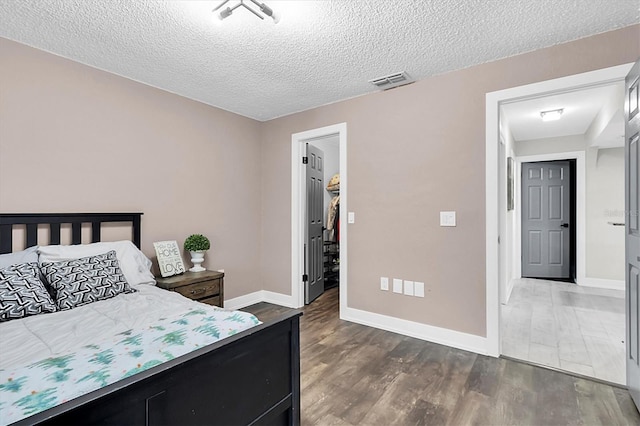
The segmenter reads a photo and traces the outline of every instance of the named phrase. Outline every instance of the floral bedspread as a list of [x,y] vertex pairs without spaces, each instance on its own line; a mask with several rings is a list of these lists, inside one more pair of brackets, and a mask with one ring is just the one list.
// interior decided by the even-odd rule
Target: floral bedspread
[[189,311],[161,319],[144,329],[132,329],[85,346],[72,353],[44,359],[23,367],[0,370],[0,425],[12,423],[90,392],[237,333],[260,323],[256,317],[248,313],[236,311],[226,311],[209,307],[201,308],[194,307]]

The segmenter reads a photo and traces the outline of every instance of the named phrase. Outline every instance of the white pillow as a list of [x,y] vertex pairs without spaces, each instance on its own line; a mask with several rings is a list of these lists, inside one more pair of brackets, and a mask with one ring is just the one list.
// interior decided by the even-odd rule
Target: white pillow
[[101,242],[89,244],[75,245],[58,245],[40,246],[38,249],[40,264],[78,259],[106,253],[114,249],[122,272],[130,285],[155,285],[155,280],[153,275],[150,270],[153,263],[130,241],[125,240],[114,242]]
[[5,268],[17,264],[31,263],[35,263],[38,261],[37,246],[33,246],[22,251],[5,254],[0,255],[0,268]]

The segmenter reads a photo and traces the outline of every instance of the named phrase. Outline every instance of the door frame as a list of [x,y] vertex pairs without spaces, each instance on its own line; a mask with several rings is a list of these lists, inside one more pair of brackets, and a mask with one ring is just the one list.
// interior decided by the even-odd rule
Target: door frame
[[485,155],[486,241],[485,245],[486,253],[485,261],[486,299],[486,342],[488,355],[498,357],[501,353],[500,324],[500,295],[499,272],[501,265],[508,259],[502,259],[500,254],[499,241],[500,230],[502,225],[499,204],[499,162],[504,160],[499,158],[500,112],[500,105],[532,98],[547,96],[558,93],[585,89],[591,87],[623,81],[633,64],[629,63],[607,68],[492,92],[486,93],[485,116]]
[[[574,152],[564,152],[515,157],[516,172],[517,176],[521,176],[522,167],[522,163],[565,160],[576,160],[576,172],[575,176],[576,198],[576,221],[575,225],[576,233],[576,281],[579,286],[585,281],[586,273],[586,157],[585,152],[579,151]],[[518,179],[519,187],[516,188],[515,199],[516,210],[515,219],[514,252],[514,257],[517,263],[514,267],[518,277],[522,278],[522,266],[521,262],[522,250],[522,180]]]
[[304,267],[304,217],[306,210],[305,204],[306,200],[305,171],[301,160],[305,152],[305,144],[311,141],[337,135],[339,139],[340,154],[339,158],[340,184],[340,256],[339,286],[340,290],[340,315],[341,319],[347,306],[347,272],[348,268],[347,253],[347,136],[347,123],[341,123],[298,133],[292,134],[291,157],[291,288],[292,300],[296,308],[304,307],[304,285],[302,278]]

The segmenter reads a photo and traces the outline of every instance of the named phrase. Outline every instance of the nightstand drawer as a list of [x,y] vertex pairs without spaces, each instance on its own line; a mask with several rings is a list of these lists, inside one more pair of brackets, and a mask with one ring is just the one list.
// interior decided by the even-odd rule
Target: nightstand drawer
[[188,271],[183,274],[175,276],[162,278],[160,277],[156,278],[157,286],[164,289],[176,292],[190,299],[222,307],[224,299],[224,274],[219,272],[213,271],[192,272]]
[[174,290],[178,292],[184,296],[195,300],[199,300],[210,297],[215,296],[219,296],[220,292],[220,279],[215,279],[217,280],[206,281],[192,284],[175,288]]
[[222,306],[220,302],[220,296],[213,296],[215,297],[211,297],[203,299],[199,299],[198,302],[207,304],[220,307]]

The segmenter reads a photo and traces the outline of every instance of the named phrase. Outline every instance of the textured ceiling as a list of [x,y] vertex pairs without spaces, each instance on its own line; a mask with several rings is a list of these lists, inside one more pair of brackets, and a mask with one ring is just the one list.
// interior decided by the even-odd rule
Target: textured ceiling
[[415,80],[607,31],[640,22],[639,0],[423,0],[386,0],[264,1],[283,16],[278,25],[269,19],[260,20],[241,8],[223,22],[213,22],[211,10],[221,1],[52,0],[0,0],[0,36],[20,42],[227,110],[259,120],[266,120],[375,91],[367,80],[404,70]]

